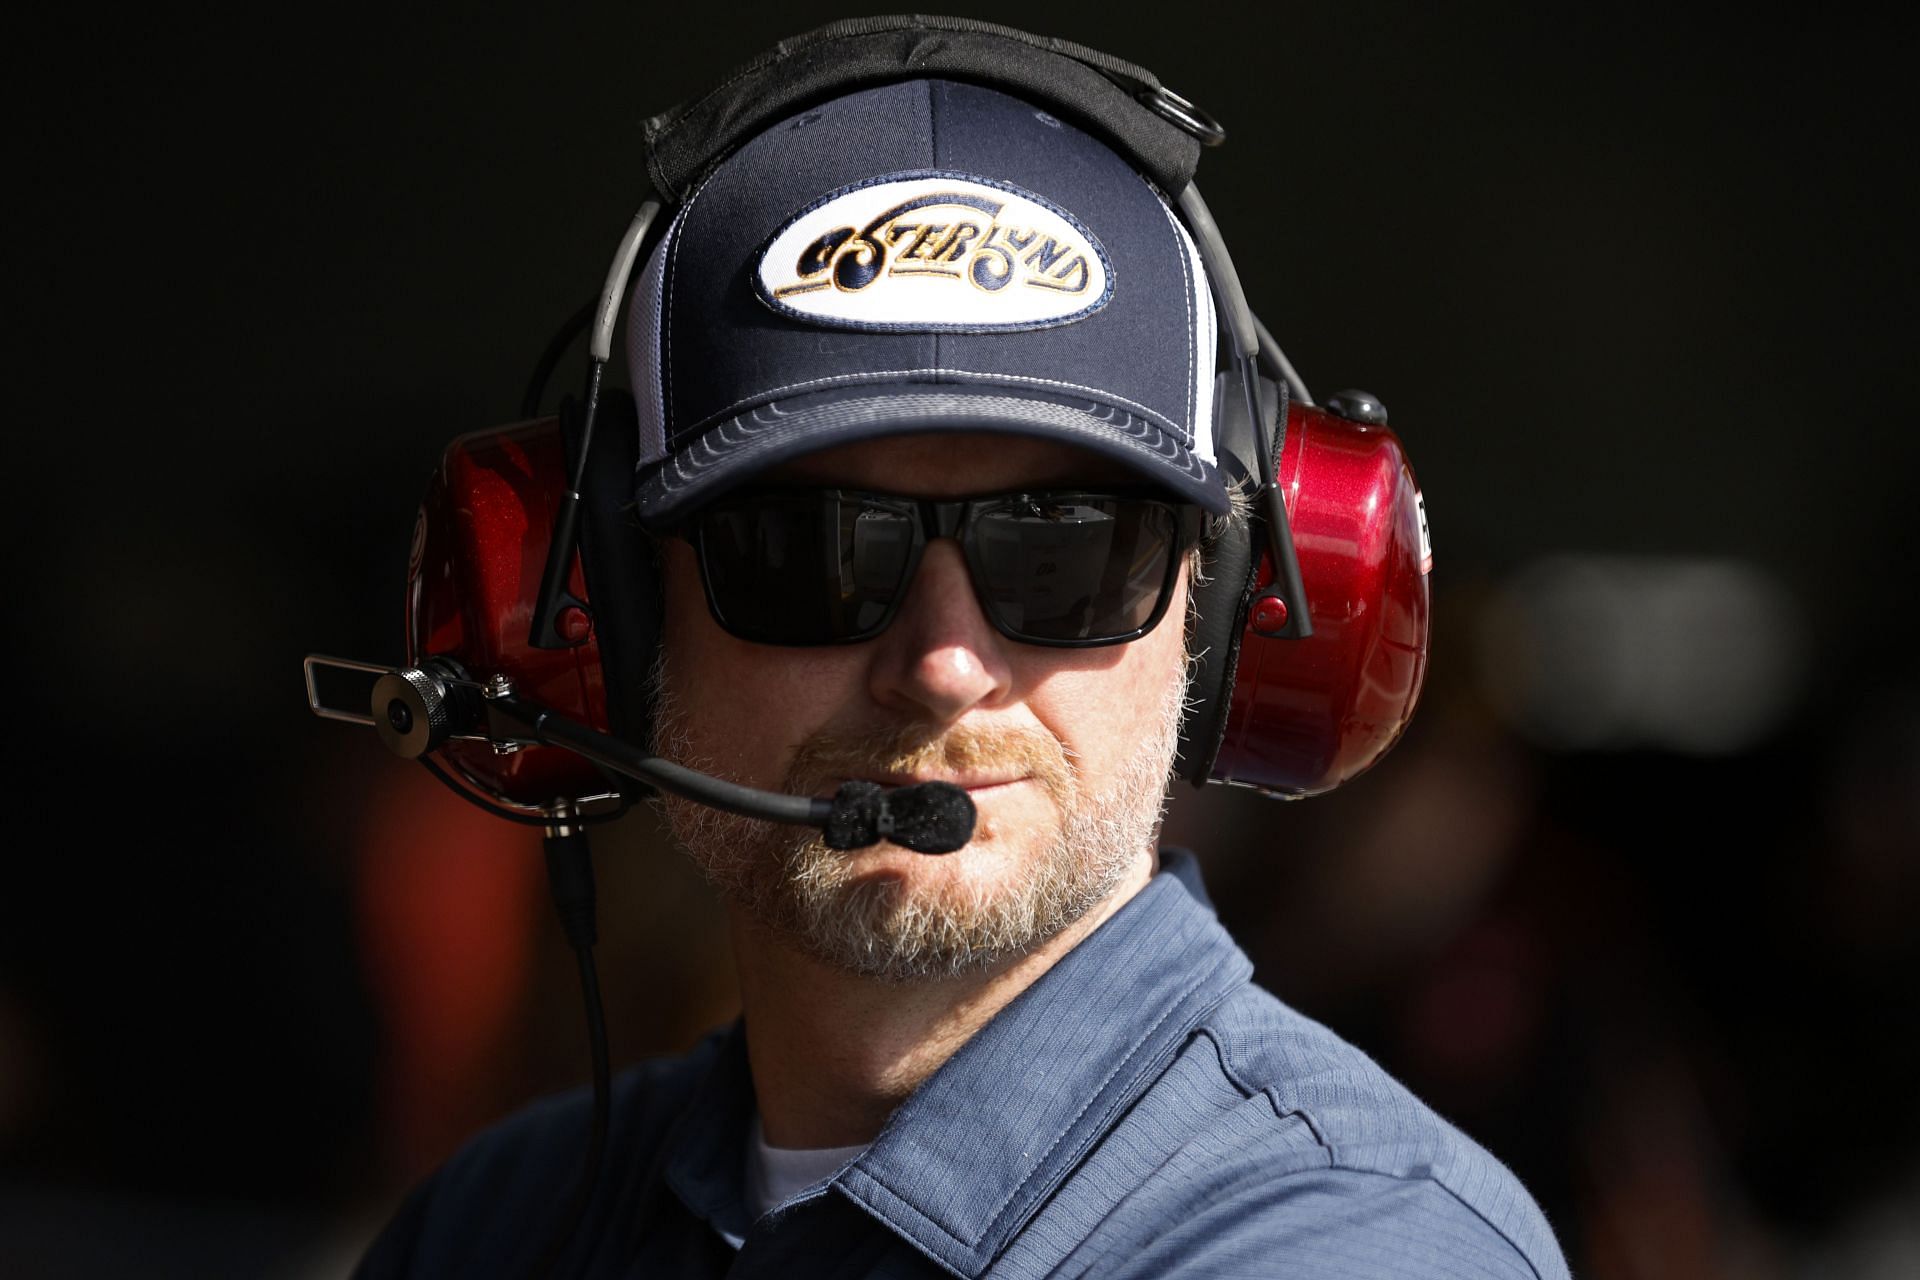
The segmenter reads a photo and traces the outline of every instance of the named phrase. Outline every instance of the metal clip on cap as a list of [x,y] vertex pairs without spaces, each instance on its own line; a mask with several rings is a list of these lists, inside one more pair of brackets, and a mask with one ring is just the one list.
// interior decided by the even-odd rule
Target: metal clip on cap
[[1226,130],[1214,117],[1182,96],[1161,85],[1137,94],[1140,102],[1151,111],[1174,124],[1200,141],[1203,147],[1216,147],[1226,141]]

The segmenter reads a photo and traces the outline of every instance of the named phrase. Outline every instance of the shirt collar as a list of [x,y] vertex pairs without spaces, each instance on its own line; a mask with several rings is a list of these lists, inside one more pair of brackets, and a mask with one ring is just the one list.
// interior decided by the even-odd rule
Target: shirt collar
[[738,1020],[721,1034],[714,1058],[666,1140],[665,1180],[685,1205],[732,1242],[742,1240],[751,1226],[745,1205],[745,1155],[756,1110],[742,1022]]
[[835,1180],[839,1189],[921,1249],[961,1275],[977,1276],[1161,1071],[1204,1016],[1251,976],[1252,965],[1202,903],[1181,883],[1191,871],[1175,854],[1168,867],[1105,923],[1001,1011],[896,1111],[868,1151]]
[[[897,1110],[866,1153],[839,1174],[833,1185],[896,1233],[959,1275],[977,1276],[1124,1111],[1143,1093],[1206,1014],[1251,977],[1252,967],[1206,906],[1190,853],[1166,851],[1160,875],[995,1016]],[[744,1166],[754,1107],[742,1026],[734,1025],[667,1145],[666,1179],[685,1204],[726,1236],[746,1234]]]

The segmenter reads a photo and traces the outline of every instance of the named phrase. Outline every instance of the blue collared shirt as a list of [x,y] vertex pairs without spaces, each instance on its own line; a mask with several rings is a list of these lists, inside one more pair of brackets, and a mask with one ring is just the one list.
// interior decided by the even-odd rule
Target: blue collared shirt
[[[1156,1277],[1566,1277],[1567,1270],[1548,1224],[1524,1189],[1500,1163],[1405,1091],[1362,1053],[1250,983],[1252,966],[1213,916],[1189,856],[1176,853],[1143,891],[1005,1008],[898,1108],[872,1145],[829,1179],[751,1223],[744,1207],[744,1154],[755,1109],[741,1026],[717,1034],[685,1058],[642,1065],[617,1081],[606,1169],[558,1276]],[[364,1276],[524,1276],[564,1204],[585,1142],[587,1100],[573,1095],[538,1105],[473,1142],[416,1192],[363,1262]]]

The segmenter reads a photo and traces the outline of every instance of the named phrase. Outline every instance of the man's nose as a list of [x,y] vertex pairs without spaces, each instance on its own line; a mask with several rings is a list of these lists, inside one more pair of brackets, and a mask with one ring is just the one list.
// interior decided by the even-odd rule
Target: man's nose
[[1011,644],[992,627],[978,604],[961,549],[953,539],[939,538],[928,543],[905,600],[890,626],[878,637],[870,674],[871,694],[881,706],[939,723],[952,723],[974,707],[996,705],[1012,688],[1012,670],[1007,646]]

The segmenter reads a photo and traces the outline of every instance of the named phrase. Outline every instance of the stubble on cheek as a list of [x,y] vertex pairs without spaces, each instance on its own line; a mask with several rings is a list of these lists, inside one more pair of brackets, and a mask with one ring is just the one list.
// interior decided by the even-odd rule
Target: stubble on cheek
[[[1029,784],[1040,794],[1022,798],[1025,821],[1008,826],[1058,830],[1079,802],[1079,783],[1067,748],[1039,729],[952,727],[940,732],[917,724],[863,731],[827,731],[810,736],[796,747],[779,789],[796,795],[830,795],[840,784],[853,779],[900,781],[936,777],[985,779]],[[662,801],[675,835],[716,887],[769,923],[790,928],[798,900],[850,889],[858,878],[846,853],[828,848],[814,831],[729,815],[673,797]],[[711,772],[712,761],[699,759],[680,709],[669,699],[662,702],[660,751],[683,764]],[[992,810],[1009,802],[1001,795],[983,807],[969,850],[977,860],[1014,834],[994,821]],[[876,911],[906,892],[897,876],[876,876],[866,891]]]
[[[816,832],[739,817],[669,797],[662,805],[676,839],[719,892],[817,958],[849,971],[893,982],[952,975],[982,968],[1036,946],[1079,919],[1118,884],[1158,828],[1185,682],[1177,679],[1163,692],[1159,713],[1130,757],[1101,794],[1089,794],[1066,746],[1042,729],[903,726],[815,734],[797,747],[782,788],[798,794],[826,794],[844,780],[941,776],[1024,780],[1041,794],[1021,798],[1022,817],[1000,830],[989,817],[947,874],[919,878],[861,871],[853,858],[827,847]],[[656,687],[659,729],[656,750],[691,767],[712,770],[696,749],[686,714],[663,675]],[[1027,815],[1034,800],[1045,813]]]

